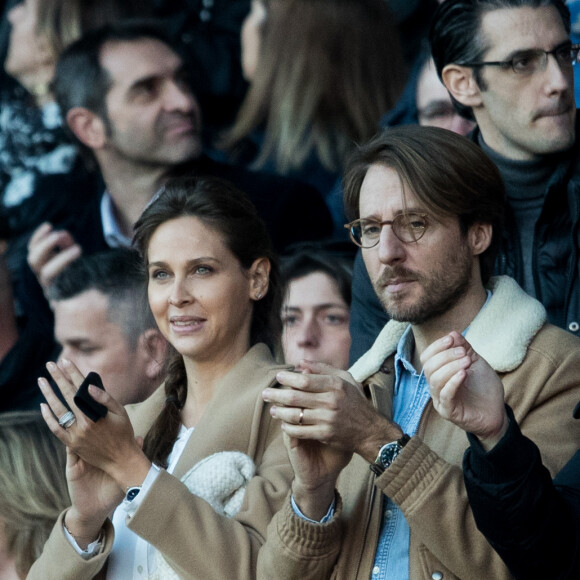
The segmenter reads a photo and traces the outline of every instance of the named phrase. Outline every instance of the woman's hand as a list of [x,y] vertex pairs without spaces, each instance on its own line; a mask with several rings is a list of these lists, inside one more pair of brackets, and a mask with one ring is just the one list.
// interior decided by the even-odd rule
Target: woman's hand
[[140,444],[136,441],[130,421],[124,408],[107,393],[94,386],[89,387],[89,394],[98,402],[107,407],[108,413],[106,417],[94,422],[86,416],[74,403],[74,395],[85,378],[73,363],[63,359],[58,366],[51,362],[47,364],[47,368],[76,418],[75,422],[66,429],[59,425],[58,421],[68,410],[56,396],[46,380],[39,378],[39,385],[50,407],[43,406],[43,416],[50,429],[67,447],[71,452],[82,460],[81,464],[72,463],[76,469],[71,473],[83,475],[88,469],[87,464],[102,471],[117,483],[118,487],[123,491],[128,487],[141,484],[149,471],[151,464],[142,452]]
[[[67,455],[66,474],[72,505],[65,516],[65,524],[81,548],[85,549],[87,545],[96,540],[107,517],[121,501],[124,494],[117,483],[103,471],[85,462],[67,447]],[[50,415],[50,410],[44,405],[43,413]]]

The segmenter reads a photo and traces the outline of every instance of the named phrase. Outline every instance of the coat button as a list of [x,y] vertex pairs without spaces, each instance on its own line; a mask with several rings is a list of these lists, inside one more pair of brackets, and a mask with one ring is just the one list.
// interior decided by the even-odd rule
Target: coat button
[[444,577],[443,573],[436,571],[437,572],[433,572],[431,576],[432,580],[442,580]]
[[199,14],[200,20],[203,22],[208,22],[211,18],[211,12],[205,8],[201,10]]
[[569,324],[569,327],[568,327],[571,332],[576,332],[580,329],[580,325],[578,322],[574,321]]

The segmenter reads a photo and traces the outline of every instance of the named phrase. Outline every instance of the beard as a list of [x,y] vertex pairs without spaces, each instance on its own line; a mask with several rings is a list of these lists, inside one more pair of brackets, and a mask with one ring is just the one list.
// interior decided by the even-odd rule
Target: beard
[[[454,252],[448,251],[445,256],[441,257],[438,268],[426,274],[421,274],[408,269],[402,266],[387,266],[373,284],[376,293],[389,317],[397,321],[408,322],[414,325],[421,325],[446,313],[468,292],[471,282],[473,257],[466,246]],[[385,287],[394,279],[406,281],[411,280],[422,288],[421,295],[412,302],[405,291],[398,293],[388,293]]]

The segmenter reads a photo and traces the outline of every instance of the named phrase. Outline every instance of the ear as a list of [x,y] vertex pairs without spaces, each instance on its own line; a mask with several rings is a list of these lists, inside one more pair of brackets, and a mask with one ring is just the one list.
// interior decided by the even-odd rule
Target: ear
[[270,260],[264,256],[255,260],[249,270],[250,288],[250,298],[257,301],[264,297],[268,291],[269,285],[269,278],[271,267]]
[[138,348],[144,364],[145,375],[152,381],[160,379],[165,368],[165,364],[167,353],[167,341],[157,329],[151,328],[145,331],[139,336],[138,343]]
[[466,106],[473,107],[477,107],[481,105],[481,92],[474,77],[472,68],[454,64],[450,64],[445,66],[442,72],[442,80],[449,93],[460,103]]
[[82,107],[74,107],[67,112],[66,119],[67,125],[80,142],[91,149],[100,149],[106,144],[106,133],[104,123],[98,115],[86,108]]
[[492,242],[493,229],[492,224],[476,222],[470,226],[468,233],[468,239],[473,255],[476,256],[481,254],[486,251]]

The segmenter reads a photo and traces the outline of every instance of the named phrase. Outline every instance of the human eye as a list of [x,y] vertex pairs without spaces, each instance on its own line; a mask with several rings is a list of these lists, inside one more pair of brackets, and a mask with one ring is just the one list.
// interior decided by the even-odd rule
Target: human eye
[[78,347],[78,352],[85,355],[89,355],[95,352],[96,352],[97,348],[93,346],[87,345],[83,345]]
[[511,65],[514,71],[519,74],[526,74],[534,72],[538,67],[539,62],[544,53],[541,51],[527,51],[516,55],[512,58]]
[[212,273],[214,270],[211,266],[203,265],[197,265],[194,269],[194,273],[201,276],[206,276]]
[[347,324],[349,320],[348,314],[341,312],[328,312],[324,317],[324,321],[326,325],[331,326],[341,326]]
[[291,327],[297,325],[298,321],[298,316],[294,314],[284,314],[286,315],[282,315],[282,323],[284,326]]
[[167,280],[169,277],[169,273],[165,270],[160,268],[156,268],[151,270],[150,269],[149,276],[150,280],[152,280],[161,282]]
[[576,61],[578,53],[578,49],[573,48],[571,44],[566,44],[555,49],[554,55],[559,64],[564,65],[570,65]]
[[401,225],[411,230],[416,232],[423,231],[426,226],[426,218],[419,214],[405,214],[401,216]]
[[454,113],[453,105],[440,103],[426,106],[423,110],[419,112],[419,116],[425,121],[431,121],[439,119],[443,119],[453,115]]
[[148,78],[142,80],[138,82],[132,87],[131,92],[131,96],[132,100],[139,102],[143,101],[147,101],[155,97],[157,93],[158,89],[158,80],[154,78]]
[[364,237],[373,239],[380,235],[381,227],[380,223],[376,221],[370,220],[360,221],[360,226],[361,232]]

